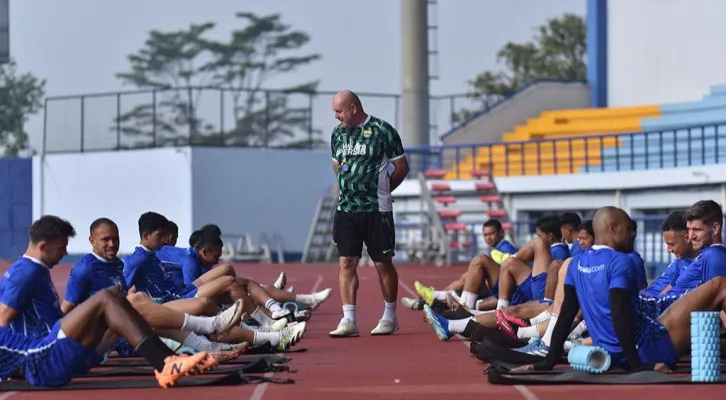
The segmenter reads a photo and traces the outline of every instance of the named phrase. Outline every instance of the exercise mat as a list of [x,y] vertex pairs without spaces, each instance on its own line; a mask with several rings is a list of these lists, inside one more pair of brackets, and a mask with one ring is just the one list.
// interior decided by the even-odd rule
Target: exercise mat
[[[219,365],[237,365],[241,366],[262,365],[259,363],[264,363],[268,365],[273,365],[284,364],[290,361],[290,359],[274,354],[250,355],[245,354],[236,359],[224,361]],[[109,357],[104,363],[99,366],[104,367],[134,367],[147,366],[150,364],[144,358],[132,357]]]

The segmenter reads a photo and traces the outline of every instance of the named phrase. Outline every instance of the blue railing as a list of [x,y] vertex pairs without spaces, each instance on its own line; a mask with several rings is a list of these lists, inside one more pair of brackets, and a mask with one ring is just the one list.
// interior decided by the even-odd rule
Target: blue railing
[[542,139],[526,141],[477,144],[462,144],[410,147],[406,149],[412,173],[440,168],[449,171],[455,179],[469,178],[472,170],[491,170],[495,176],[547,175],[645,170],[718,164],[726,161],[726,121],[713,124],[677,127],[655,131],[620,134],[596,135],[555,139]]

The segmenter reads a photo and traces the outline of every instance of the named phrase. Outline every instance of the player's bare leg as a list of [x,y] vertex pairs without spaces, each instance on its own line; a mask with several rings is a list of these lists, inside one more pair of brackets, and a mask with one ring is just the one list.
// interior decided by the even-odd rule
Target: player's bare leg
[[107,330],[124,339],[134,346],[137,353],[143,355],[155,369],[156,378],[161,386],[166,387],[173,385],[187,374],[194,374],[211,368],[216,364],[216,360],[205,352],[201,352],[191,356],[177,356],[165,345],[161,341],[142,317],[131,305],[118,288],[114,287],[99,292],[82,303],[68,314],[60,321],[61,329],[66,337],[77,341],[87,348],[92,349],[98,349],[104,338],[110,338]]
[[343,311],[343,318],[336,329],[328,334],[332,337],[358,337],[359,333],[357,325],[355,308],[357,299],[357,291],[359,287],[359,281],[357,273],[357,266],[361,257],[339,257],[339,290]]
[[394,333],[400,329],[395,313],[396,309],[396,303],[398,295],[398,290],[399,280],[396,268],[393,263],[392,259],[389,258],[382,261],[375,261],[375,267],[379,276],[379,282],[385,303],[384,306],[384,313],[377,326],[371,332],[372,335],[389,335]]

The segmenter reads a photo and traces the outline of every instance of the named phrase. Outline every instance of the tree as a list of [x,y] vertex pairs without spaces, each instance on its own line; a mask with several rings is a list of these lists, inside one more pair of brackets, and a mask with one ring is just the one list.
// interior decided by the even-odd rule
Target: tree
[[[154,88],[157,101],[140,105],[120,117],[117,122],[126,136],[146,138],[144,146],[193,144],[202,145],[233,145],[246,146],[285,145],[287,141],[296,139],[296,133],[308,125],[309,111],[307,107],[291,107],[287,99],[290,93],[313,93],[317,87],[317,82],[311,82],[288,89],[276,91],[264,91],[263,85],[277,75],[290,72],[319,59],[319,55],[295,55],[310,39],[306,33],[294,30],[282,23],[279,13],[260,17],[250,13],[238,13],[237,17],[243,21],[243,27],[232,32],[229,41],[215,41],[205,38],[206,33],[215,27],[213,23],[192,25],[187,30],[165,33],[152,31],[143,49],[129,57],[132,72],[116,75],[125,82],[141,88]],[[218,122],[220,111],[225,115],[224,127],[205,121],[199,114],[202,93],[214,94],[214,116]],[[149,143],[149,136],[155,139]]]
[[3,149],[3,156],[8,157],[14,157],[19,155],[20,151],[29,149],[28,135],[24,127],[29,117],[39,112],[42,108],[42,100],[45,94],[45,80],[37,78],[30,73],[19,74],[15,60],[10,60],[6,65],[0,65],[0,110],[0,145]]
[[[472,95],[484,109],[537,79],[548,78],[575,80],[586,80],[586,24],[582,17],[572,14],[566,14],[561,17],[548,20],[545,24],[539,27],[533,41],[521,44],[509,42],[497,53],[497,61],[504,64],[505,71],[486,71],[476,76],[469,84],[473,90]],[[454,123],[463,121],[474,113],[470,110],[462,110],[451,115]]]

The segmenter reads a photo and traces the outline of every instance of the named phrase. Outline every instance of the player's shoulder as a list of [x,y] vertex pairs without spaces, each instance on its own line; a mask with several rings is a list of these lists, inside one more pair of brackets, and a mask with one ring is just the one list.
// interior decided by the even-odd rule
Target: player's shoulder
[[370,114],[370,118],[366,125],[375,128],[383,132],[394,132],[397,130],[389,122],[381,118],[371,115]]
[[96,256],[92,253],[88,253],[75,263],[71,268],[71,272],[78,273],[82,273],[90,271],[93,264],[98,260]]

